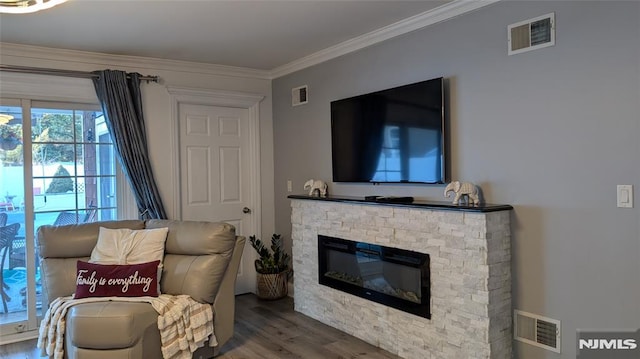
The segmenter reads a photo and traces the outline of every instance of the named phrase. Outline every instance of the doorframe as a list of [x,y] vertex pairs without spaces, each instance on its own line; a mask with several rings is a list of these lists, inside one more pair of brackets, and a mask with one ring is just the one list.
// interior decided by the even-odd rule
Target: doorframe
[[170,132],[170,148],[172,148],[173,157],[171,163],[171,172],[173,176],[173,193],[178,195],[173,203],[173,212],[177,219],[182,219],[182,213],[181,206],[182,202],[180,165],[179,120],[179,104],[205,105],[248,109],[249,131],[249,167],[252,173],[250,180],[251,199],[250,204],[252,211],[248,233],[261,233],[262,226],[261,215],[261,198],[260,127],[259,105],[265,96],[258,94],[219,90],[213,90],[167,86],[167,91],[171,96],[172,116]]

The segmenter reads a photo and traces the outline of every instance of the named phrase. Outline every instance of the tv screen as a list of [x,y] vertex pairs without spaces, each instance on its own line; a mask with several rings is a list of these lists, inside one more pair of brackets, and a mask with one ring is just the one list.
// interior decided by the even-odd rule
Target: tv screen
[[422,183],[437,184],[446,182],[444,97],[443,93],[443,77],[331,102],[332,161],[334,182],[407,183]]

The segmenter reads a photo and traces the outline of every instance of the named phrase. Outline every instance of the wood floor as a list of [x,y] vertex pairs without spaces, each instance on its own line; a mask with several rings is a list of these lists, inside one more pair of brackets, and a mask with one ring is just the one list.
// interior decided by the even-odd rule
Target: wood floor
[[[236,317],[234,337],[222,347],[220,354],[216,359],[275,359],[296,358],[313,359],[364,358],[379,359],[400,358],[393,355],[299,313],[293,311],[293,300],[289,298],[275,301],[263,301],[251,294],[236,296]],[[39,358],[39,350],[35,349],[36,344],[35,340],[0,346],[0,358],[7,359],[32,359]]]

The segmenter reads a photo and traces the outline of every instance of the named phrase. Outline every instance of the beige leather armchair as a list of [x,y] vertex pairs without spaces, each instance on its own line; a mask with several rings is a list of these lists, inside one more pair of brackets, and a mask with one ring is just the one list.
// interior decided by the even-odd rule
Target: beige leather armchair
[[[41,261],[43,297],[45,305],[57,297],[70,295],[75,292],[76,260],[88,260],[96,244],[100,227],[138,229],[168,227],[161,287],[163,293],[176,295],[187,294],[199,302],[212,304],[214,314],[214,332],[218,345],[212,349],[208,344],[194,352],[193,358],[212,358],[222,345],[230,339],[233,333],[235,308],[234,291],[236,277],[245,241],[244,237],[236,236],[234,227],[225,223],[161,220],[125,220],[62,226],[43,226],[39,228],[37,238]],[[159,330],[157,326],[157,313],[150,304],[121,302],[84,303],[74,306],[66,313],[67,325],[65,332],[65,358],[91,359],[144,358],[162,358]]]

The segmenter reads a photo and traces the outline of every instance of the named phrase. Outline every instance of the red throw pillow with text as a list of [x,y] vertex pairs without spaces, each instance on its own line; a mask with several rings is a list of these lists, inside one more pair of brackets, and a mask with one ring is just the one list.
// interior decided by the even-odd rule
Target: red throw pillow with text
[[77,270],[75,299],[90,297],[104,297],[111,296],[128,297],[151,296],[155,297],[159,296],[157,273],[160,260],[139,264],[121,265],[106,265],[77,261]]

